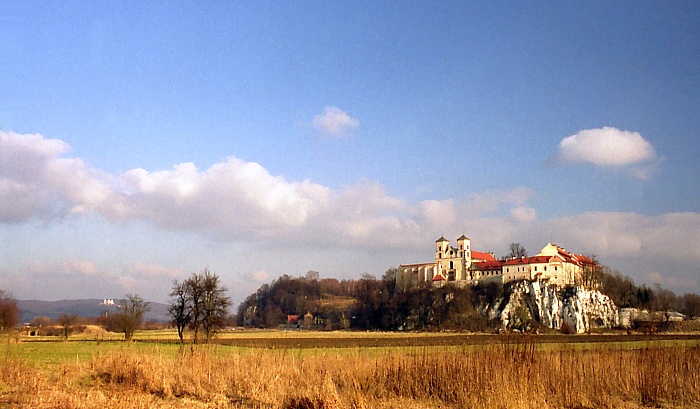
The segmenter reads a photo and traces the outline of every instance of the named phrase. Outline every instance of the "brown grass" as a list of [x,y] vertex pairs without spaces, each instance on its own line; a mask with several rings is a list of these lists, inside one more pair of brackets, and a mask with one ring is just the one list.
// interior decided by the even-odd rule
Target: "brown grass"
[[243,350],[223,347],[186,347],[175,355],[125,348],[82,363],[64,364],[45,369],[29,367],[19,358],[8,355],[2,358],[0,370],[0,407],[49,408],[283,408],[289,409],[346,408],[538,408],[637,408],[647,406],[672,408],[700,407],[700,347],[684,345],[670,347],[652,346],[637,349],[601,348],[582,350],[562,346],[542,348],[531,342],[509,342],[487,346],[476,346],[459,349],[434,347],[411,350],[398,348],[370,354],[363,349],[306,353],[296,350]]

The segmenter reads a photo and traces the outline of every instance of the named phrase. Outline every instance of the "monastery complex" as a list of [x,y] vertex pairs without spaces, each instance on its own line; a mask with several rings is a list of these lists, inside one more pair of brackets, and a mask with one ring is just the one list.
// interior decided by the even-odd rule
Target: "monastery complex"
[[563,248],[550,243],[535,256],[497,260],[492,253],[474,251],[471,247],[471,240],[463,235],[457,239],[457,247],[452,246],[448,240],[441,236],[436,242],[435,253],[435,262],[401,265],[396,276],[397,289],[405,291],[411,288],[431,286],[440,287],[448,284],[462,286],[491,282],[505,283],[521,280],[543,280],[555,285],[564,286],[581,284],[585,268],[599,267],[594,261],[583,255],[569,253]]

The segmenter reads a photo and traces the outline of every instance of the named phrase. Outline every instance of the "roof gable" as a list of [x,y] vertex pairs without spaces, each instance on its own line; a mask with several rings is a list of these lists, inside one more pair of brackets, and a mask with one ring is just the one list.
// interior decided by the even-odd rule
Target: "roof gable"
[[472,255],[472,259],[477,259],[487,261],[496,261],[495,256],[494,258],[492,254],[483,252],[476,251],[472,251],[471,253]]

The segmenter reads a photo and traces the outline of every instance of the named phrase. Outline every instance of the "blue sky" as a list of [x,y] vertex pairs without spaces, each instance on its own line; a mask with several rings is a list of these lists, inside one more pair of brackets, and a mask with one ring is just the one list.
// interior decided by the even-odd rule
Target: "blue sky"
[[575,252],[598,255],[602,262],[643,283],[700,293],[700,165],[696,157],[700,149],[700,9],[695,2],[511,3],[353,2],[337,4],[274,2],[259,4],[105,2],[5,3],[0,14],[0,91],[0,286],[21,298],[116,298],[133,291],[153,300],[166,300],[170,281],[208,267],[223,277],[235,302],[280,274],[300,275],[315,269],[324,277],[353,278],[365,272],[377,275],[401,263],[430,261],[435,238],[469,235],[476,249],[504,254],[510,242],[521,242],[533,255],[550,240]]

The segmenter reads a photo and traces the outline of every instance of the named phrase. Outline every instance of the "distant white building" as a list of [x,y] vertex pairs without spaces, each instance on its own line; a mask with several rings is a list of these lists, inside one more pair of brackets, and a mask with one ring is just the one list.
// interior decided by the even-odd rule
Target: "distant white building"
[[115,303],[113,299],[104,299],[100,304],[100,305],[113,306],[115,305]]

